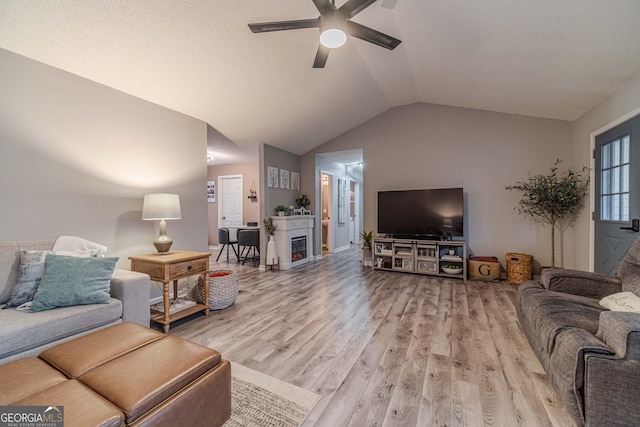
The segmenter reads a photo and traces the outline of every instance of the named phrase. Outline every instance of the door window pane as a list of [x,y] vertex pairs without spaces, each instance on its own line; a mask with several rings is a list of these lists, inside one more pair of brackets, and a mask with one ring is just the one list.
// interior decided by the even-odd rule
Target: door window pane
[[610,158],[610,149],[611,145],[610,144],[606,144],[601,147],[602,156],[602,163],[601,165],[602,171],[611,167]]
[[603,195],[607,195],[611,193],[611,171],[612,170],[608,169],[606,170],[602,170],[602,185],[601,192]]
[[623,221],[629,221],[629,194],[627,193],[621,195],[621,210],[622,214],[620,220]]
[[629,181],[630,177],[629,158],[630,143],[629,134],[611,141],[601,146],[601,174],[600,179],[601,187],[600,192],[601,202],[600,219],[607,221],[628,221],[629,215]]
[[614,221],[619,221],[620,219],[620,196],[619,194],[615,194],[610,197],[612,198],[611,205],[611,220]]
[[622,166],[621,171],[621,190],[624,194],[629,192],[629,166],[630,165],[626,164]]
[[629,163],[629,150],[630,136],[628,135],[624,137],[623,136],[622,141],[621,154],[622,156],[621,163]]
[[612,166],[616,166],[620,164],[620,140],[618,139],[611,142],[612,145],[611,150],[611,154],[612,158],[611,163]]
[[601,198],[601,220],[603,220],[607,221],[611,220],[610,212],[611,210],[611,204],[610,200],[611,196],[605,195],[604,194]]

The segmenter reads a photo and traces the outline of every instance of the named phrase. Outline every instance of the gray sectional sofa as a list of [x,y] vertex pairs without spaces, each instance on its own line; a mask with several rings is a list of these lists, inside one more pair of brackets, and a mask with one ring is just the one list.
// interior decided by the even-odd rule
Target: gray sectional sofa
[[[131,321],[149,327],[149,288],[150,280],[148,275],[119,269],[115,269],[111,278],[108,303],[69,306],[35,312],[13,308],[0,309],[0,364],[28,356],[36,355],[43,350],[60,343],[96,330],[127,321]],[[45,251],[52,250],[55,240],[0,242],[0,305],[6,303],[17,281],[21,257],[21,250],[30,250]]]
[[[557,268],[543,270],[540,281],[528,281],[519,286],[516,296],[516,305],[519,322],[524,333],[568,411],[578,426],[640,426],[640,406],[637,399],[640,394],[640,312],[612,311],[602,306],[599,302],[619,298],[620,292],[630,292],[629,297],[635,300],[640,294],[640,238],[633,245],[621,263],[615,276]],[[631,309],[626,304],[615,309]]]

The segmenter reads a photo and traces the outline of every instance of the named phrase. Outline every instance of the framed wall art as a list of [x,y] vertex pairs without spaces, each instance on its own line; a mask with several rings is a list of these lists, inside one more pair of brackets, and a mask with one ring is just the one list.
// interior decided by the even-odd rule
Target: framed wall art
[[215,203],[215,181],[208,181],[207,184],[207,199],[208,203]]
[[278,178],[279,173],[278,168],[277,168],[269,166],[267,168],[267,186],[272,188],[276,188],[278,187],[279,177]]
[[299,173],[295,172],[291,172],[291,190],[298,191],[300,190],[300,177]]
[[290,186],[290,174],[288,170],[280,169],[280,188],[282,189],[286,189],[288,190]]

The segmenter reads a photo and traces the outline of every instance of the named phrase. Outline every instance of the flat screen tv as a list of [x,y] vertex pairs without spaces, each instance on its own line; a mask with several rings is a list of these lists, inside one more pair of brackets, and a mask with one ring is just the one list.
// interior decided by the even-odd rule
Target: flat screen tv
[[464,205],[462,188],[446,188],[442,189],[432,189],[393,191],[378,191],[378,233],[389,235],[398,238],[411,238],[437,240],[446,240],[454,236],[464,236],[463,221]]

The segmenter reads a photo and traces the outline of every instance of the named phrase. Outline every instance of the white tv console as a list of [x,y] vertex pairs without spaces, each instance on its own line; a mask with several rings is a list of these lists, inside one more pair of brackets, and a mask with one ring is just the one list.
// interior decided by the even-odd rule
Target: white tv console
[[373,269],[422,274],[456,278],[467,280],[467,246],[465,241],[439,241],[385,238],[374,238],[372,242],[373,262]]

